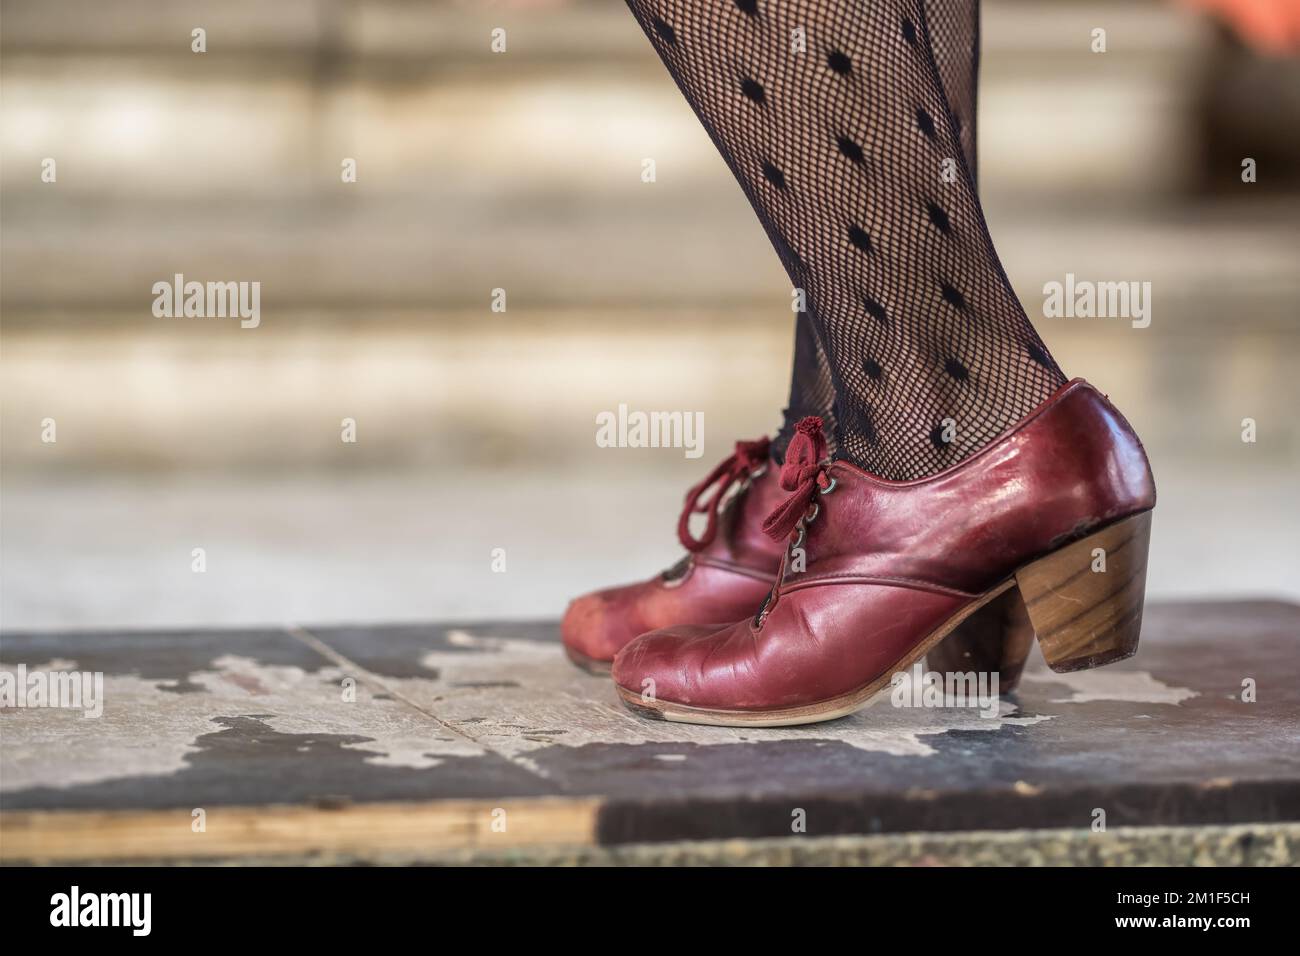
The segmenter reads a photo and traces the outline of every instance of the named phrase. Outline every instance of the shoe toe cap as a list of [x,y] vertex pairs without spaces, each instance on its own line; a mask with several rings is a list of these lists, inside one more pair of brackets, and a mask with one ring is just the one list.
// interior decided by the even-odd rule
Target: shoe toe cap
[[654,696],[677,701],[686,701],[691,697],[690,688],[698,682],[699,667],[691,648],[720,631],[717,625],[678,625],[648,632],[632,640],[615,657],[611,675],[617,684],[626,690],[641,694],[649,689]]
[[604,662],[612,661],[616,653],[638,633],[636,606],[623,588],[591,593],[573,600],[565,611],[560,627],[563,643],[570,653],[593,661]]

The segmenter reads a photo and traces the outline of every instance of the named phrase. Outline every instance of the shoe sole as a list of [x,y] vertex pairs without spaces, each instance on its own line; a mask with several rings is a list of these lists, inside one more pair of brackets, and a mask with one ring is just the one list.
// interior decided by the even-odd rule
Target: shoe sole
[[[650,698],[616,685],[622,702],[635,713],[649,719],[732,727],[771,727],[800,725],[836,719],[859,711],[890,683],[895,673],[905,671],[979,611],[1016,587],[1048,667],[1059,673],[1093,668],[1125,659],[1136,653],[1142,615],[1151,515],[1148,510],[1120,521],[1028,564],[954,614],[870,683],[846,694],[812,704],[768,710],[729,710],[696,707]],[[1102,570],[1097,572],[1096,561],[1102,560]]]

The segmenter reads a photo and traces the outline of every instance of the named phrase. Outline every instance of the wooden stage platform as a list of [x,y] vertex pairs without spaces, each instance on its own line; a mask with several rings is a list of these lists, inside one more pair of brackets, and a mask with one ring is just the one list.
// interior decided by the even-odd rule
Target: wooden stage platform
[[1055,676],[1035,653],[1021,688],[992,713],[970,708],[895,708],[886,694],[865,711],[833,723],[784,729],[724,729],[646,721],[621,706],[607,680],[575,670],[561,653],[555,622],[134,633],[0,635],[0,670],[103,672],[103,716],[63,708],[6,706],[0,710],[0,860],[7,863],[161,861],[636,863],[1130,863],[1294,864],[1300,861],[1300,606],[1272,602],[1151,605],[1137,658],[1096,671]]

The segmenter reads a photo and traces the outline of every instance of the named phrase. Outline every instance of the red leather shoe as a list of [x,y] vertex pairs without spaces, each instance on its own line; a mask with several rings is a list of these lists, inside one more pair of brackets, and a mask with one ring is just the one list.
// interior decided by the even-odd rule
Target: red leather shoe
[[826,461],[819,419],[804,420],[788,451],[780,482],[789,496],[764,522],[769,534],[791,540],[776,583],[759,612],[725,627],[676,626],[641,635],[616,656],[612,673],[624,702],[644,716],[687,722],[739,726],[780,726],[829,720],[855,711],[963,623],[968,643],[948,650],[951,661],[993,634],[995,647],[985,658],[1019,670],[1032,630],[1050,667],[1059,672],[1094,667],[1133,655],[1140,630],[1154,483],[1143,448],[1127,422],[1097,390],[1076,379],[989,446],[950,469],[923,480],[886,482],[842,461]]
[[[770,461],[768,439],[736,443],[736,450],[688,493],[677,534],[689,554],[674,567],[645,582],[598,591],[581,597],[569,604],[560,627],[566,653],[575,664],[595,673],[608,673],[615,654],[627,643],[644,632],[676,624],[722,624],[752,615],[772,587],[785,547],[761,531],[763,517],[785,498],[777,477],[780,466]],[[707,524],[700,538],[693,537],[688,524],[693,514],[707,514]],[[724,503],[724,498],[731,487],[739,486],[735,495]]]

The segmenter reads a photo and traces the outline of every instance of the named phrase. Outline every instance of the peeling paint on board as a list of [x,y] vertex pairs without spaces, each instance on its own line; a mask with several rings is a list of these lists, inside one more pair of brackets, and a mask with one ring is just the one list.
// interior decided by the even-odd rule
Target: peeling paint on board
[[1098,701],[1110,701],[1178,705],[1184,701],[1198,696],[1198,692],[1188,688],[1171,686],[1157,679],[1148,671],[1122,671],[1099,669],[1095,670],[1060,674],[1045,672],[1028,673],[1022,678],[1025,682],[1046,685],[1065,685],[1071,692],[1066,696],[1049,696],[1051,703],[1086,703]]
[[[184,769],[188,757],[199,751],[198,738],[213,732],[215,721],[254,713],[269,729],[286,734],[336,734],[349,738],[342,745],[364,754],[365,760],[381,766],[420,768],[435,767],[444,756],[477,756],[483,751],[465,739],[440,730],[403,703],[384,699],[358,683],[355,702],[345,702],[340,689],[345,672],[329,666],[310,673],[299,666],[268,665],[240,655],[221,655],[212,662],[212,669],[188,673],[182,681],[197,690],[175,694],[171,679],[151,680],[132,675],[114,674],[105,676],[103,717],[86,722],[78,712],[42,708],[38,713],[6,709],[6,722],[21,714],[22,726],[7,725],[0,793],[35,787],[68,787],[133,776],[166,776]],[[75,669],[76,661],[62,660],[60,669]]]

